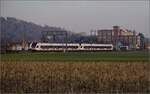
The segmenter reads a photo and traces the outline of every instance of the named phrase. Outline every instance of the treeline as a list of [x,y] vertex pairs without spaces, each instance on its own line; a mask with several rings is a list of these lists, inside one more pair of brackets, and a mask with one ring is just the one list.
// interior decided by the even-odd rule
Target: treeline
[[15,18],[10,17],[4,18],[5,17],[0,17],[0,21],[1,27],[0,31],[1,35],[1,43],[6,42],[6,43],[15,42],[15,43],[20,42],[24,39],[25,40],[29,42],[34,41],[40,41],[42,36],[42,31],[46,30],[44,29],[49,30],[55,30],[53,31],[61,29],[61,28],[56,27],[42,26],[35,24],[31,22],[27,22],[22,20],[19,20]]

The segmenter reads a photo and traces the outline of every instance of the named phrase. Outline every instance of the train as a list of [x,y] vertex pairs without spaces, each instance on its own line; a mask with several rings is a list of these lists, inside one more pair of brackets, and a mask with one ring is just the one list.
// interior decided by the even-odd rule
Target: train
[[111,44],[97,44],[91,43],[93,44],[85,43],[40,43],[34,42],[30,44],[29,49],[29,50],[34,51],[48,51],[55,52],[60,51],[58,52],[65,51],[69,51],[67,52],[74,51],[112,51],[113,49],[113,45]]

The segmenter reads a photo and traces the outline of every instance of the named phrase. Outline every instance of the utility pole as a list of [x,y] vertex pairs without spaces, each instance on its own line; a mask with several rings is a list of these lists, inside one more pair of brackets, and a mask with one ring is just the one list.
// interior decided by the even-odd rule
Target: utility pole
[[91,45],[92,44],[93,38],[92,39],[93,35],[92,37],[93,30],[90,31],[90,38],[91,36],[90,41]]
[[22,50],[25,50],[25,33],[26,29],[24,24],[23,26],[23,31],[22,29],[23,34],[22,41]]
[[67,48],[68,36],[67,31],[63,31],[65,32],[65,43],[64,54],[67,50]]
[[97,34],[96,30],[91,30],[90,32],[91,40],[91,44],[92,44],[94,40],[95,43],[96,32]]
[[136,31],[134,29],[133,34],[133,49],[136,50]]

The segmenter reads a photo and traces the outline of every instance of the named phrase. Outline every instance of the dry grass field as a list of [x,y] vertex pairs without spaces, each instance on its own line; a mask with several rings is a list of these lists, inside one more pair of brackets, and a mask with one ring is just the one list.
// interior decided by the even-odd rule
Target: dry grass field
[[98,93],[130,93],[145,93],[143,94],[150,92],[149,84],[150,86],[149,74],[150,68],[149,70],[150,63],[138,62],[126,63],[128,62],[116,62],[118,63],[112,62],[83,62],[41,62],[8,62],[1,62],[0,65],[1,70],[0,75],[1,86],[0,89],[1,93],[62,93],[77,93],[75,94],[82,93],[91,93],[89,94]]

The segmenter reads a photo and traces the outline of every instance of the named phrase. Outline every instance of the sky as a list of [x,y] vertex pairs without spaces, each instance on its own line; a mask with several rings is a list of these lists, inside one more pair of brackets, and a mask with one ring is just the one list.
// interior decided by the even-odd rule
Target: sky
[[4,17],[15,17],[15,18],[24,20],[29,22],[33,22],[40,25],[44,26],[45,25],[61,27],[73,32],[79,33],[80,32],[84,32],[88,33],[92,30],[105,29],[111,29],[113,25],[118,25],[122,27],[120,28],[126,29],[135,30],[138,32],[144,33],[145,36],[150,36],[150,24],[149,19],[150,21],[149,14],[149,10],[150,12],[149,5],[149,0],[130,0],[132,1],[126,0],[121,0],[123,1],[116,0],[110,1],[112,0],[104,1],[103,0],[97,1],[98,0],[92,1],[81,0],[75,1],[56,1],[50,0],[52,1],[46,0],[45,1],[39,0],[26,0],[28,1],[20,0],[22,1],[16,0],[12,0],[14,1],[8,0],[1,0],[0,3],[0,15]]

